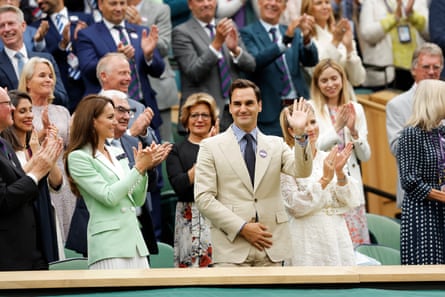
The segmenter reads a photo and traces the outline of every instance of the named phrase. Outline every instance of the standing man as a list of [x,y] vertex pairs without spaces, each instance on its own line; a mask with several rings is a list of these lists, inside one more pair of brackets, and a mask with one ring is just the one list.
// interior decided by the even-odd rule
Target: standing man
[[45,17],[30,25],[38,28],[43,23],[49,24],[48,32],[45,35],[45,40],[47,45],[47,49],[53,56],[59,68],[65,89],[69,90],[69,99],[68,108],[71,114],[83,96],[85,90],[81,75],[79,68],[79,62],[73,46],[77,36],[78,31],[85,28],[94,22],[91,16],[83,13],[69,11],[64,5],[64,0],[36,0],[41,11],[45,13]]
[[260,12],[260,19],[241,30],[241,36],[249,52],[255,57],[256,65],[255,72],[248,77],[259,86],[263,95],[263,112],[259,115],[258,122],[259,128],[265,133],[280,136],[282,135],[279,120],[279,116],[283,107],[293,102],[292,98],[309,98],[309,88],[304,78],[302,66],[315,66],[318,62],[318,53],[315,45],[310,39],[315,30],[313,17],[306,15],[301,16],[291,22],[288,26],[280,25],[279,20],[286,7],[287,0],[257,0]]
[[[101,92],[111,90],[118,90],[127,94],[131,79],[130,72],[130,66],[128,61],[123,53],[109,53],[101,58],[97,66],[97,76],[102,88]],[[127,136],[138,137],[147,144],[151,144],[152,140],[159,144],[159,138],[155,135],[155,131],[149,126],[154,116],[153,110],[132,99],[128,99],[126,104],[129,106],[134,116],[129,118]],[[162,168],[158,165],[157,187],[150,187],[151,196],[149,200],[150,209],[152,213],[152,219],[154,226],[156,238],[160,241],[162,236],[161,197],[160,191],[163,186]]]
[[151,125],[156,131],[162,123],[156,100],[155,93],[151,87],[147,75],[158,77],[163,73],[165,67],[161,56],[156,48],[158,37],[158,30],[156,26],[152,26],[151,30],[137,25],[129,24],[125,20],[127,5],[127,0],[98,0],[99,8],[102,13],[103,21],[94,24],[83,30],[79,31],[76,47],[83,79],[84,79],[86,90],[86,94],[97,93],[101,88],[96,75],[96,66],[100,59],[110,52],[120,52],[124,54],[129,61],[131,70],[131,80],[128,92],[129,97],[142,103],[153,110],[154,116]]
[[[445,50],[445,37],[444,33],[445,29],[445,1],[441,0],[430,0],[429,11],[429,23],[428,25],[430,37],[430,41],[436,44],[441,48],[443,53]],[[442,70],[441,77],[442,80],[445,80],[445,71]]]
[[[428,79],[440,79],[440,75],[443,68],[443,54],[441,49],[435,43],[424,43],[420,48],[416,49],[413,55],[411,67],[411,72],[415,82],[409,90],[393,98],[386,106],[386,123],[387,135],[391,153],[396,157],[398,146],[398,142],[400,135],[408,120],[411,116],[413,112],[414,95],[416,90],[417,85],[421,80]],[[400,183],[400,178],[398,178],[397,193],[397,206],[401,208],[404,192]]]
[[56,75],[55,79],[56,83],[54,93],[55,98],[53,103],[65,106],[66,107],[69,99],[66,91],[61,79],[59,68],[52,55],[44,52],[34,52],[30,49],[26,48],[23,37],[26,26],[23,13],[20,9],[14,6],[7,5],[0,7],[0,38],[5,46],[0,52],[0,87],[5,87],[9,90],[18,88],[18,83],[23,66],[31,57],[42,57],[48,59],[53,65]]
[[160,133],[162,141],[172,141],[173,137],[171,115],[171,107],[179,103],[178,96],[178,89],[174,72],[171,67],[169,60],[169,54],[171,47],[171,36],[172,26],[170,18],[170,10],[169,6],[156,0],[128,0],[129,5],[126,12],[126,17],[129,22],[148,27],[156,25],[159,31],[159,36],[157,44],[157,48],[163,58],[165,65],[165,69],[162,75],[158,78],[149,76],[150,83],[156,94],[158,106],[163,123],[160,128]]
[[281,172],[297,177],[308,177],[312,170],[312,157],[304,131],[307,119],[308,106],[304,100],[299,101],[295,100],[292,116],[287,111],[287,119],[295,134],[296,144],[293,152],[280,137],[263,135],[257,126],[257,118],[262,109],[262,104],[259,87],[247,80],[239,79],[232,83],[229,108],[234,122],[225,132],[216,136],[203,140],[200,145],[195,172],[195,201],[199,210],[212,224],[211,235],[214,248],[214,264],[220,266],[281,266],[283,261],[290,253],[290,236],[287,216],[281,196],[280,177]]
[[178,63],[181,75],[181,106],[190,95],[197,92],[206,92],[214,97],[220,111],[220,130],[225,130],[232,121],[228,108],[230,83],[239,77],[242,72],[253,72],[255,68],[254,58],[248,53],[239,37],[236,27],[231,19],[225,18],[215,21],[216,0],[188,0],[188,5],[192,13],[192,17],[184,23],[174,28],[172,41],[173,53]]
[[[28,173],[23,170],[11,145],[0,137],[0,226],[1,230],[0,235],[0,270],[43,270],[48,268],[48,263],[43,254],[43,247],[35,211],[34,204],[39,195],[38,182],[46,176],[54,165],[62,150],[62,141],[58,139],[47,139],[41,148],[29,161]],[[13,124],[12,113],[15,109],[9,97],[4,89],[0,87],[0,133]]]

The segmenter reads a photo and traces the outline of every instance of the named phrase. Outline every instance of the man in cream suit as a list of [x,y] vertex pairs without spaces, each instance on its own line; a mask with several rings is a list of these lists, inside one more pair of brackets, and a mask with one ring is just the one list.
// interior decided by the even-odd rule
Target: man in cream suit
[[[386,106],[386,123],[387,135],[391,153],[396,157],[398,146],[398,140],[400,135],[408,120],[411,116],[413,112],[412,110],[414,101],[414,96],[417,84],[422,80],[427,79],[440,79],[440,75],[443,68],[443,55],[440,47],[433,43],[425,43],[414,52],[412,60],[411,71],[415,82],[409,90],[393,98]],[[400,183],[400,179],[398,177],[397,194],[397,206],[401,208],[404,192]]]
[[[262,108],[259,88],[251,81],[239,79],[234,81],[231,87],[229,109],[235,122],[223,133],[211,138],[205,139],[201,143],[196,166],[195,179],[195,199],[198,209],[211,223],[211,233],[214,250],[214,263],[218,266],[280,266],[290,252],[288,218],[282,201],[280,187],[280,172],[297,177],[308,177],[312,169],[312,158],[304,131],[306,124],[308,107],[304,101],[295,102],[292,116],[286,115],[289,123],[295,133],[296,144],[294,153],[280,137],[263,135],[257,128],[258,114]],[[251,175],[244,158],[248,159],[248,150],[252,151],[254,167]]]

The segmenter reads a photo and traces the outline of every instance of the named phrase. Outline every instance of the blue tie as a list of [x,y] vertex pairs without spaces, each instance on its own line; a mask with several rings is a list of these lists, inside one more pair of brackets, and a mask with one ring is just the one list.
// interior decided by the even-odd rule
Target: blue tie
[[[288,72],[285,65],[284,59],[284,55],[282,53],[279,58],[276,60],[279,68],[282,73],[281,80],[282,78],[283,84],[283,88],[281,92],[281,94],[283,97],[287,96],[290,92],[291,91],[291,87]],[[272,37],[272,41],[276,44],[278,40],[277,33],[277,29],[273,27],[268,31],[271,33]]]
[[17,67],[18,77],[20,80],[20,76],[22,72],[24,64],[24,57],[22,53],[18,52],[13,56],[17,59]]
[[62,18],[63,18],[63,15],[61,14],[57,14],[55,18],[56,20],[56,26],[58,31],[61,36],[63,31],[64,26]]
[[[128,90],[128,94],[130,98],[135,100],[138,101],[142,101],[143,97],[141,93],[141,89],[139,84],[139,80],[136,66],[135,59],[133,58],[129,60],[129,61],[131,73],[131,81]],[[113,27],[119,32],[119,38],[122,44],[124,45],[128,45],[129,43],[123,31],[123,27],[117,25]]]
[[[222,55],[222,51],[220,51],[222,56],[218,61],[218,65],[221,84],[220,82],[222,93],[225,100],[229,97],[229,93],[231,82],[231,78],[229,70],[229,67],[225,60],[223,55]],[[212,41],[213,40],[215,36],[214,32],[214,28],[213,24],[210,24],[210,23],[205,26],[209,29],[210,33],[210,37]]]
[[252,184],[252,187],[254,184],[255,170],[255,166],[256,158],[255,153],[253,147],[254,138],[251,134],[247,133],[243,136],[247,141],[244,153],[244,157],[246,165],[247,168],[249,173]]

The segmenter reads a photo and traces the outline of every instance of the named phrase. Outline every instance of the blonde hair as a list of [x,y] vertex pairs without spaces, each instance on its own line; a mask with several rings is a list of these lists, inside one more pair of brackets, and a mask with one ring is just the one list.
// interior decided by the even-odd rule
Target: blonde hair
[[215,99],[210,95],[206,93],[201,92],[199,93],[195,93],[189,96],[186,100],[181,109],[180,120],[183,126],[187,128],[188,121],[190,116],[190,109],[195,106],[199,104],[205,104],[209,107],[211,118],[211,125],[214,126],[218,117],[219,113],[216,103]]
[[[301,7],[301,15],[303,15],[305,13],[309,15],[313,16],[312,11],[314,5],[313,4],[314,0],[302,0]],[[327,21],[327,25],[328,31],[332,33],[334,29],[335,23],[336,23],[333,11],[331,6],[331,11],[329,19]],[[316,29],[314,32],[314,37],[317,38],[316,33]]]
[[27,83],[29,82],[33,75],[34,75],[37,64],[42,63],[47,65],[48,66],[53,77],[54,85],[53,84],[53,89],[48,99],[48,103],[51,103],[55,97],[54,96],[54,91],[56,83],[56,74],[54,68],[52,64],[48,59],[40,57],[32,57],[24,66],[22,71],[17,89],[22,92],[26,92],[29,93],[29,91],[27,87]]
[[[280,124],[284,140],[291,147],[293,147],[295,143],[294,137],[290,134],[289,130],[290,126],[286,116],[286,114],[285,110],[288,109],[290,115],[292,115],[293,111],[293,105],[290,105],[283,108],[280,114]],[[306,101],[306,106],[308,106],[309,110],[309,115],[315,116],[314,110],[311,104],[307,102]]]
[[338,105],[342,105],[350,102],[349,93],[347,89],[347,77],[345,72],[342,66],[333,60],[328,58],[329,59],[324,59],[319,62],[314,69],[312,78],[311,87],[311,99],[318,114],[323,115],[324,107],[328,100],[325,95],[323,95],[319,87],[318,82],[319,78],[326,69],[331,68],[335,70],[339,73],[342,80],[342,88],[339,94],[339,100]]
[[407,126],[416,126],[426,131],[430,131],[439,125],[440,121],[445,118],[445,82],[438,80],[426,79],[419,82],[414,95],[413,113],[407,123]]

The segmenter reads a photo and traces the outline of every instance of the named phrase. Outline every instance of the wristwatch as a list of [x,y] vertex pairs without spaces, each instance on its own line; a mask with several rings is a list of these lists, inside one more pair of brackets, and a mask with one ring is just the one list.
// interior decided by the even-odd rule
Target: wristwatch
[[284,35],[282,39],[282,43],[287,47],[290,47],[293,40],[293,37],[290,37],[286,35]]
[[304,133],[300,135],[294,135],[294,139],[297,141],[301,142],[306,140],[308,137],[309,136],[305,133]]

